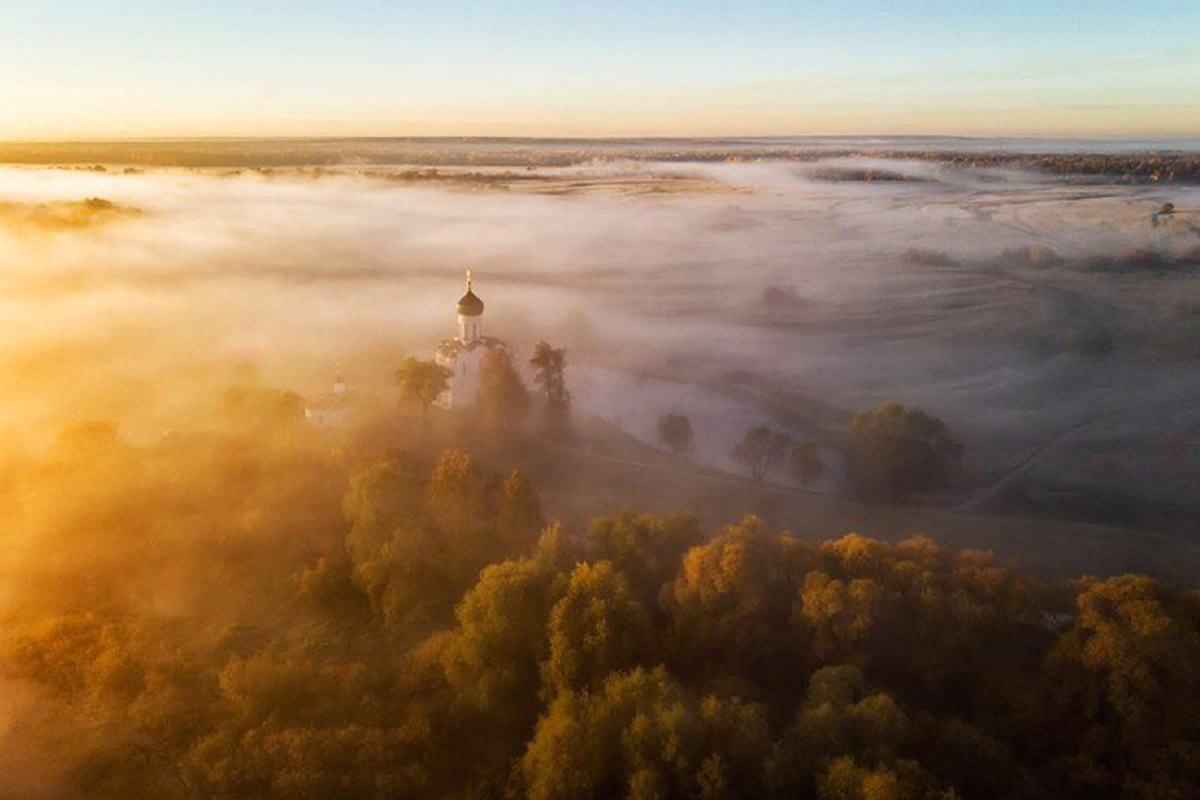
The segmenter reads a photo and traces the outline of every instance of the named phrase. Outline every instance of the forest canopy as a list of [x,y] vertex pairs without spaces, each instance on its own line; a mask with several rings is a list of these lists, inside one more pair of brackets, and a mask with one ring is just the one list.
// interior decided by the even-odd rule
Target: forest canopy
[[981,551],[949,551],[922,537],[889,544],[852,533],[825,543],[774,530],[753,516],[714,532],[689,515],[612,514],[577,532],[545,519],[537,490],[521,471],[497,470],[465,451],[371,453],[332,448],[286,421],[251,417],[222,435],[174,436],[144,447],[125,441],[112,425],[77,425],[44,456],[7,465],[3,479],[14,532],[5,594],[0,632],[0,758],[12,796],[114,798],[897,798],[1156,798],[1189,796],[1200,773],[1200,597],[1139,575],[1045,584]]

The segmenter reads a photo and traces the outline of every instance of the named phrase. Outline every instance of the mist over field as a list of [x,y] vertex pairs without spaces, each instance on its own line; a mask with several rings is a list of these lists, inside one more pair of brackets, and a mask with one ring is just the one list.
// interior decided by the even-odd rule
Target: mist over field
[[[544,337],[568,347],[576,404],[652,442],[657,416],[674,409],[694,416],[699,462],[729,468],[729,451],[746,426],[765,420],[833,444],[849,413],[889,400],[920,405],[943,417],[967,444],[967,486],[988,486],[1021,464],[1026,478],[1051,465],[1054,484],[1102,485],[1167,503],[1185,503],[1195,490],[1200,293],[1194,273],[1200,252],[1200,191],[1193,187],[1135,187],[1073,181],[1003,166],[966,170],[924,161],[856,157],[797,162],[697,163],[610,161],[512,171],[499,168],[386,169],[81,171],[13,167],[0,172],[0,359],[10,380],[0,413],[9,440],[39,448],[56,426],[80,419],[115,418],[128,434],[150,439],[182,424],[202,426],[220,389],[248,372],[306,395],[322,392],[339,368],[356,385],[389,392],[391,371],[405,354],[425,355],[454,328],[453,307],[466,267],[475,270],[489,331],[524,346]],[[65,225],[53,209],[98,197],[129,213],[98,213]],[[1156,225],[1151,214],[1170,200],[1180,212]],[[1152,264],[1135,264],[1139,251],[1158,254]]]
[[[1148,578],[1196,583],[1195,493],[1200,472],[1200,188],[1059,175],[1007,161],[953,162],[878,154],[746,161],[651,159],[627,158],[486,166],[356,163],[288,168],[70,165],[0,168],[0,457],[0,797],[544,797],[696,797],[839,797],[891,785],[894,797],[1093,797],[1096,785],[1134,787],[1147,799],[1188,784],[1196,766],[1177,745],[1194,734],[1194,702],[1195,596]],[[540,339],[566,350],[570,430],[502,425],[478,410],[423,411],[400,400],[395,370],[456,332],[455,307],[468,268],[486,308],[483,331],[509,341],[522,368]],[[853,496],[846,433],[852,414],[895,400],[941,418],[965,449],[962,469],[941,491],[890,505]],[[812,443],[824,468],[803,487],[745,477],[734,446],[758,424]],[[302,405],[327,394],[340,374],[362,410],[354,426],[335,431],[305,422]],[[686,414],[696,435],[690,459],[663,452],[657,426],[665,413]],[[1125,672],[1168,676],[1134,699],[1114,693]],[[1050,583],[1085,573],[1116,577]],[[1121,644],[1099,653],[1092,636]]]
[[1192,800],[1200,796],[1200,25],[1200,3],[680,3],[83,2],[0,2],[0,800]]

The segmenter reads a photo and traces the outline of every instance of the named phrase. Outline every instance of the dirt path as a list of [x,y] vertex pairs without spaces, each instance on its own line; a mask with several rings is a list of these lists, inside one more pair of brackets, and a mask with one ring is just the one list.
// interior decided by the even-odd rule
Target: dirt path
[[[1200,400],[1190,400],[1137,406],[1109,412],[1072,426],[1055,435],[1038,447],[989,485],[979,489],[968,499],[950,508],[953,511],[973,511],[979,509],[1026,474],[1040,462],[1046,454],[1056,447],[1097,426],[1133,414],[1171,410],[1200,409]],[[1175,508],[1185,508],[1176,504]]]

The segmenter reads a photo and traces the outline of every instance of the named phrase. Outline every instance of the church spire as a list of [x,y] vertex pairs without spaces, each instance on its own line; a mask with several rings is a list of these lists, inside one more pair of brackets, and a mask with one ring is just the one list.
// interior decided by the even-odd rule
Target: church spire
[[472,270],[466,269],[466,292],[457,304],[460,332],[460,339],[467,342],[473,342],[481,337],[481,322],[480,318],[484,310],[484,302],[472,291],[473,277]]
[[472,317],[477,317],[483,314],[484,305],[481,299],[472,291],[473,279],[473,273],[469,268],[466,272],[466,292],[459,300],[457,304],[457,309],[459,316]]

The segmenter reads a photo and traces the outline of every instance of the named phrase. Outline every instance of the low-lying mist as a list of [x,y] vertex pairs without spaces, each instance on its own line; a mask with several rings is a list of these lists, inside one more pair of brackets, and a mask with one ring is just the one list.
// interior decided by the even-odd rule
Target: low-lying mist
[[[393,373],[408,354],[424,358],[455,329],[454,307],[469,267],[485,304],[484,331],[512,342],[522,363],[538,339],[566,348],[574,405],[650,443],[664,412],[690,416],[698,465],[732,468],[731,449],[747,428],[763,423],[815,440],[829,459],[815,491],[844,493],[835,457],[849,414],[891,400],[918,405],[946,421],[966,447],[966,473],[952,500],[966,510],[990,510],[1021,486],[1026,501],[1076,508],[1094,494],[1187,509],[1197,485],[1200,191],[1078,183],[1000,167],[969,171],[895,159],[844,159],[790,163],[604,163],[527,170],[371,168],[260,171],[3,169],[0,173],[0,482],[4,550],[0,565],[0,773],[15,796],[206,796],[205,788],[266,797],[254,770],[287,787],[387,774],[404,787],[458,773],[454,705],[478,682],[455,658],[478,610],[453,610],[485,564],[526,556],[483,572],[499,584],[570,574],[570,544],[555,527],[541,537],[541,502],[523,478],[499,475],[454,453],[436,463],[438,425],[409,412],[385,436],[348,443],[299,423],[298,404],[327,391],[337,374],[383,418],[397,406]],[[547,507],[571,493],[670,500],[667,485],[646,487],[615,448],[601,460],[616,489],[586,475],[545,488]],[[658,619],[657,597],[701,533],[697,523],[626,521],[609,538],[618,552],[624,526],[658,528],[671,557],[657,557],[645,607]],[[989,588],[1002,572],[918,543],[897,548],[894,559],[922,558],[960,580],[959,565]],[[833,547],[859,566],[885,546],[852,537]],[[533,716],[496,738],[510,749],[526,739]],[[433,689],[443,671],[456,677],[449,701]],[[470,440],[471,417],[442,421]],[[542,473],[576,462],[557,450]],[[1111,522],[1137,526],[1113,501]],[[248,767],[227,754],[268,753]],[[392,775],[393,762],[414,765],[412,774]],[[417,768],[435,750],[447,763]],[[815,565],[832,550],[811,545]]]
[[[1200,192],[1069,183],[1045,175],[992,168],[967,172],[922,162],[846,158],[813,163],[669,164],[621,162],[519,171],[446,169],[436,172],[378,168],[260,172],[7,170],[0,174],[0,286],[0,361],[9,380],[0,421],[13,440],[39,447],[56,427],[78,419],[113,418],[128,434],[153,437],[178,426],[203,426],[212,396],[248,369],[266,382],[308,394],[322,390],[340,368],[353,383],[385,387],[403,354],[425,354],[454,328],[453,304],[468,266],[486,303],[488,330],[523,345],[543,337],[569,347],[577,404],[653,439],[654,422],[668,407],[697,414],[698,459],[722,466],[747,420],[766,419],[830,434],[852,410],[892,399],[929,408],[959,430],[980,480],[1002,472],[1066,429],[1107,415],[1149,413],[1146,450],[1175,432],[1154,429],[1160,410],[1188,403],[1197,386],[1200,292],[1195,281]],[[1161,222],[1151,215],[1169,200],[1179,209]]]

